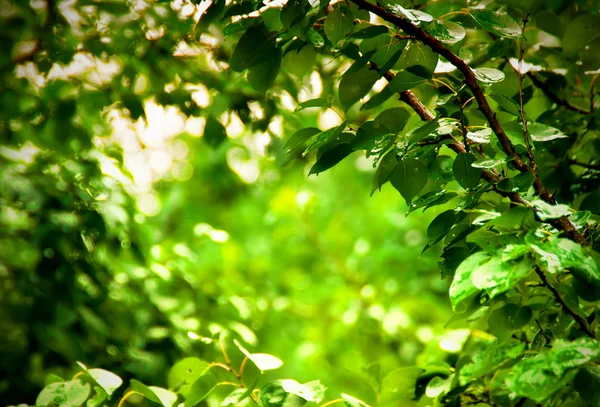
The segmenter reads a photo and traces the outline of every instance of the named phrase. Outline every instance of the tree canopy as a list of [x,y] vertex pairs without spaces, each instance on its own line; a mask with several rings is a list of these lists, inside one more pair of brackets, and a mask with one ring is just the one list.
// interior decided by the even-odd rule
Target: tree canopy
[[194,407],[199,405],[282,407],[316,406],[581,407],[600,405],[600,345],[598,341],[600,286],[600,119],[595,82],[600,73],[600,16],[596,0],[449,0],[287,0],[184,0],[1,0],[0,98],[0,401],[44,407],[152,405]]

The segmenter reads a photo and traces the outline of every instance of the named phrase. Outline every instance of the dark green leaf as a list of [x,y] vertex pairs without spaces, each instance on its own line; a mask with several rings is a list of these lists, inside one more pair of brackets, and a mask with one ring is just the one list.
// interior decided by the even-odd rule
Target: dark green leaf
[[513,99],[506,96],[500,93],[496,92],[491,92],[489,95],[501,108],[510,113],[516,116],[520,116],[520,107]]
[[454,44],[461,40],[465,37],[466,33],[465,29],[460,25],[451,21],[445,20],[435,20],[428,23],[425,29],[428,33],[440,41],[446,43],[450,44]]
[[409,205],[412,200],[425,186],[427,184],[428,176],[427,168],[424,164],[417,160],[408,158],[403,160],[398,163],[390,174],[389,177],[391,183],[400,193]]
[[471,15],[477,23],[481,25],[485,29],[490,32],[501,37],[512,39],[521,39],[523,38],[520,25],[513,18],[504,11],[495,11],[483,9],[477,9],[469,11]]
[[337,164],[346,157],[354,151],[351,145],[347,143],[343,143],[334,146],[323,153],[314,165],[310,168],[309,174],[317,174],[331,168]]
[[324,30],[327,37],[332,44],[336,46],[343,40],[344,40],[353,27],[353,15],[351,10],[345,6],[341,6],[339,2],[328,15],[324,24]]
[[320,107],[330,107],[331,105],[331,101],[330,99],[321,97],[322,98],[318,98],[312,99],[299,103],[295,110],[296,112],[307,108]]
[[358,31],[352,34],[350,38],[363,39],[367,39],[375,37],[380,35],[389,33],[389,28],[384,25],[369,25],[369,26]]
[[463,154],[458,154],[453,164],[453,172],[457,182],[465,189],[471,189],[477,186],[482,173],[481,169],[473,167],[472,164],[477,161],[476,157],[472,154],[468,153],[461,153]]
[[272,85],[278,75],[282,59],[280,48],[275,48],[271,54],[265,56],[265,61],[253,66],[248,69],[248,80],[254,89],[261,93],[265,93]]
[[317,128],[311,127],[307,127],[309,128],[304,128],[299,130],[292,135],[286,142],[283,148],[288,153],[304,145],[306,141],[310,139],[314,135],[321,133],[321,131]]
[[204,135],[203,137],[206,143],[213,148],[218,147],[221,143],[227,139],[227,135],[225,127],[215,118],[213,116],[209,116],[206,118],[206,122],[204,130]]
[[275,42],[276,36],[269,33],[263,25],[257,25],[247,29],[238,42],[233,52],[230,62],[230,66],[232,70],[239,72],[257,65],[261,64],[267,60],[271,59],[276,52]]
[[497,188],[502,191],[507,192],[513,192],[522,193],[526,192],[531,186],[533,184],[534,178],[533,174],[529,172],[524,172],[526,173],[521,173],[512,178],[504,179],[497,184]]
[[338,95],[341,107],[346,111],[355,103],[357,102],[368,93],[379,77],[377,72],[364,67],[358,71],[343,75],[338,90]]

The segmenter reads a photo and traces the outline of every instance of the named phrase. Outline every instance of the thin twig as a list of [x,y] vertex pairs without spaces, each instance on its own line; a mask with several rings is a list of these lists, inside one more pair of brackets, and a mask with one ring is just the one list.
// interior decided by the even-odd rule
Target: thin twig
[[[523,68],[524,46],[523,47],[524,39],[519,42],[519,55],[517,75],[518,79],[519,97],[520,105],[519,110],[521,121],[523,128],[523,133],[526,146],[530,169],[533,174],[537,176],[537,166],[534,159],[532,143],[528,130],[528,124],[525,116],[524,107],[523,88],[522,81],[523,77],[522,72]],[[529,19],[529,12],[527,12],[523,19],[522,36],[524,37],[526,26]]]
[[561,305],[565,312],[569,314],[578,324],[583,332],[591,338],[596,339],[595,334],[591,331],[584,318],[580,315],[574,311],[569,308],[561,296],[557,289],[550,284],[547,279],[545,274],[539,267],[535,267],[535,271],[544,285],[550,290],[554,297],[557,302]]
[[528,72],[527,75],[532,81],[536,87],[537,87],[553,102],[558,105],[581,114],[587,115],[593,112],[586,110],[572,104],[568,101],[557,96],[549,87],[546,83],[541,80],[532,72]]
[[535,321],[538,326],[540,330],[541,335],[546,339],[547,344],[550,344],[551,342],[551,338],[549,337],[544,329],[537,318],[536,317]]

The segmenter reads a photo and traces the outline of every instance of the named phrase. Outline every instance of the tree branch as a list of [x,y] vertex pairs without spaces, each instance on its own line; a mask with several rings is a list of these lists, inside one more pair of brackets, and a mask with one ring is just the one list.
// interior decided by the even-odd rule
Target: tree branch
[[553,102],[558,105],[581,114],[587,115],[592,113],[591,111],[587,111],[572,104],[568,101],[560,98],[541,80],[534,74],[532,72],[528,72],[527,75],[532,81],[536,87],[537,87]]
[[574,311],[569,308],[565,302],[556,288],[551,285],[548,281],[544,272],[540,268],[536,266],[535,271],[544,285],[551,291],[556,301],[561,305],[565,312],[569,314],[577,323],[585,334],[594,339],[596,339],[595,335],[590,329],[585,319]]
[[[356,5],[376,15],[400,28],[407,34],[414,37],[429,47],[435,52],[445,58],[463,74],[465,82],[473,94],[478,103],[480,110],[486,118],[499,141],[505,153],[510,157],[515,168],[522,172],[530,172],[535,176],[533,185],[536,192],[543,200],[551,204],[556,204],[555,200],[536,173],[531,171],[529,167],[516,152],[509,138],[506,134],[487,100],[471,68],[460,58],[434,37],[405,19],[394,14],[377,5],[371,3],[366,0],[351,0]],[[564,232],[567,237],[583,245],[587,245],[585,238],[565,216],[550,222],[554,227]]]

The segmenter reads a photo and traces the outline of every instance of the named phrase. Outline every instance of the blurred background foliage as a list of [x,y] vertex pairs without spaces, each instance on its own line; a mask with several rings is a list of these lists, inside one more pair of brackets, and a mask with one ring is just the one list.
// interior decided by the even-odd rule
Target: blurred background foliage
[[[173,58],[167,52],[195,27],[193,19],[181,17],[191,2],[174,8],[163,2],[141,10],[116,2],[17,2],[2,1],[2,50],[0,180],[1,189],[0,286],[0,404],[32,403],[49,373],[68,378],[76,372],[75,360],[165,388],[167,370],[179,359],[192,355],[210,360],[218,354],[197,339],[227,328],[252,348],[279,356],[284,362],[280,375],[303,381],[322,379],[333,393],[353,389],[353,394],[368,401],[375,397],[365,379],[369,365],[381,364],[382,374],[400,366],[414,365],[417,359],[434,360],[458,350],[451,340],[445,347],[437,346],[450,316],[446,282],[440,279],[435,250],[419,255],[425,243],[425,226],[440,209],[405,217],[407,210],[397,191],[387,187],[369,197],[374,168],[360,156],[324,174],[307,178],[308,167],[284,156],[282,138],[295,128],[338,120],[334,112],[311,109],[294,115],[294,98],[333,93],[326,80],[340,62],[316,60],[315,53],[288,62],[279,93],[258,94],[238,75],[218,66],[230,51],[226,39],[210,52],[203,49],[192,57]],[[206,117],[220,116],[229,137],[226,143],[205,133]],[[116,12],[109,26],[100,24]]]

